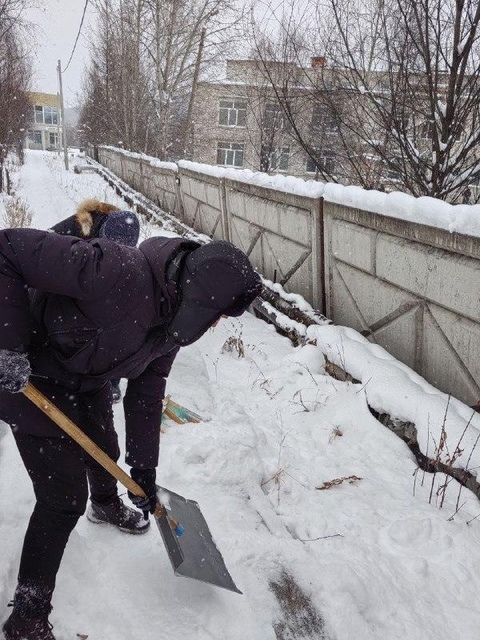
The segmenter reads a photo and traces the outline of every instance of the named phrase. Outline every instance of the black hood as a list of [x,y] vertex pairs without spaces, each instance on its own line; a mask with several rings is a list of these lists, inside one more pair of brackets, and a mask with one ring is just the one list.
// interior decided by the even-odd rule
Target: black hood
[[178,282],[178,309],[168,328],[168,332],[178,346],[189,345],[201,337],[222,315],[233,316],[240,316],[259,294],[262,288],[261,280],[244,253],[232,244],[225,241],[213,241],[196,249],[185,255]]

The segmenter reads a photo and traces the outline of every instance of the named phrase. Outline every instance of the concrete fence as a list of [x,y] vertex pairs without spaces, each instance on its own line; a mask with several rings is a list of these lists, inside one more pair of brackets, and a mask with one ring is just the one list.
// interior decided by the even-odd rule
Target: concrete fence
[[213,170],[154,163],[147,158],[100,146],[96,151],[96,158],[129,185],[196,230],[216,239],[228,239],[245,251],[262,274],[269,279],[282,284],[287,291],[300,294],[317,309],[337,323],[354,328],[415,370],[437,387],[472,405],[480,400],[480,238],[449,232],[433,226],[411,222],[326,201],[321,197],[294,194],[215,174]]

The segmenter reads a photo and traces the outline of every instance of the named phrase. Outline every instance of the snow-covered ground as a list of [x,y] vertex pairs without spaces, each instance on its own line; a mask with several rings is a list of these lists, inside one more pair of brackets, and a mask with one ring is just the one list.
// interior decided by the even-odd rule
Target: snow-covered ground
[[[466,489],[461,490],[461,508],[454,517],[460,486],[451,480],[441,510],[437,492],[446,479],[437,475],[432,493],[432,476],[416,472],[416,462],[405,444],[372,417],[367,404],[390,411],[393,416],[416,423],[423,448],[438,443],[448,399],[383,351],[349,329],[325,326],[309,330],[312,343],[296,348],[263,322],[246,313],[239,319],[225,319],[195,344],[179,352],[166,389],[172,397],[205,418],[197,425],[169,426],[162,436],[159,476],[161,485],[198,501],[230,571],[243,596],[174,576],[156,526],[139,538],[81,520],[71,539],[59,574],[51,619],[58,640],[72,640],[85,633],[92,640],[301,640],[443,640],[480,638],[480,517],[480,502]],[[97,197],[121,204],[110,188],[96,174],[66,174],[57,156],[32,152],[19,176],[18,191],[35,213],[34,226],[45,228],[72,213],[83,198]],[[14,587],[23,535],[35,498],[8,428],[0,424],[0,541],[0,618],[7,617],[6,605]],[[453,399],[448,407],[446,424],[452,453],[472,412]],[[463,460],[473,472],[480,462],[474,446],[479,426],[476,416],[462,439]],[[325,374],[323,352],[349,370],[362,384],[342,383]],[[302,591],[295,614],[276,597],[282,580],[286,589],[294,581]],[[115,406],[117,430],[124,431],[122,407]]]

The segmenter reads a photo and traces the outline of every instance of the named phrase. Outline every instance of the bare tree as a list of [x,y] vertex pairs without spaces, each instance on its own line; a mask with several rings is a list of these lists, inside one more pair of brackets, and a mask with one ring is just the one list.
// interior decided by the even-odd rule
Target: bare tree
[[140,54],[140,39],[142,0],[95,0],[94,6],[97,12],[97,26],[90,43],[91,62],[84,79],[84,93],[80,119],[80,126],[86,138],[92,143],[123,144],[126,148],[146,152],[149,142],[151,112],[147,87],[147,78]]
[[[264,13],[260,20],[252,13],[252,34],[254,43],[253,56],[257,70],[264,77],[264,81],[269,87],[270,100],[275,100],[277,107],[277,115],[269,129],[271,138],[282,132],[282,138],[290,138],[297,153],[308,157],[307,167],[309,171],[316,172],[319,177],[333,181],[346,177],[348,172],[341,162],[342,158],[349,164],[353,144],[349,140],[348,151],[342,152],[345,141],[341,138],[346,134],[339,129],[339,112],[345,108],[345,96],[335,95],[329,79],[324,78],[324,57],[313,56],[309,48],[312,28],[311,8],[308,0],[306,3],[295,3],[270,6],[271,12],[266,18]],[[313,68],[309,67],[311,60],[318,61]],[[261,26],[265,23],[270,26],[268,32]]]
[[[277,9],[271,8],[277,25],[271,50],[295,67],[304,102],[308,104],[312,119],[309,127],[290,111],[284,99],[286,90],[292,85],[292,73],[286,70],[275,90],[300,144],[313,161],[317,162],[319,142],[312,129],[317,111],[317,122],[329,121],[336,164],[334,176],[321,165],[323,177],[343,179],[369,187],[395,184],[415,195],[428,195],[456,202],[461,198],[467,186],[480,180],[480,158],[477,150],[480,139],[480,62],[479,37],[480,5],[477,0],[372,0],[362,3],[352,0],[328,0],[323,4],[305,0],[304,10],[308,17],[300,21],[293,10],[278,15]],[[267,78],[271,59],[258,48],[258,57]],[[319,126],[317,130],[326,134],[328,128]]]
[[228,0],[94,0],[98,18],[98,26],[91,43],[92,61],[85,79],[84,100],[81,122],[90,140],[94,142],[117,142],[122,140],[125,147],[138,151],[147,151],[164,159],[179,158],[185,153],[192,116],[193,93],[201,70],[211,65],[218,55],[227,33],[231,34],[238,21],[232,3]]
[[8,190],[9,181],[4,179],[4,166],[7,155],[10,150],[16,150],[23,161],[23,144],[26,132],[33,116],[33,109],[28,95],[28,91],[31,79],[31,61],[24,44],[25,28],[24,16],[25,10],[31,4],[26,0],[1,0],[0,5],[0,111],[2,115],[0,122],[0,191],[6,185]]
[[[191,125],[187,123],[188,115],[188,108],[198,65],[202,68],[213,64],[218,57],[219,51],[228,34],[230,39],[238,19],[230,0],[145,0],[145,17],[143,40],[149,66],[151,81],[149,87],[158,126],[160,144],[158,151],[160,158],[166,159],[182,152],[181,143],[183,142],[182,129]],[[202,40],[202,32],[207,34]],[[199,48],[202,54],[199,60]]]

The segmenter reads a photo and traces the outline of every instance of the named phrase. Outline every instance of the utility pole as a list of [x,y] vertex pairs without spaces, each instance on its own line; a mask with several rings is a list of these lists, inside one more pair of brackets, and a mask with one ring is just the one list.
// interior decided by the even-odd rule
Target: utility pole
[[59,157],[60,153],[61,142],[60,127],[60,120],[61,106],[60,95],[57,91],[57,154]]
[[67,143],[66,128],[65,124],[64,109],[63,90],[62,81],[61,62],[62,61],[58,60],[58,70],[59,86],[60,104],[61,110],[62,132],[64,155],[65,168],[68,172],[69,168],[68,152]]

